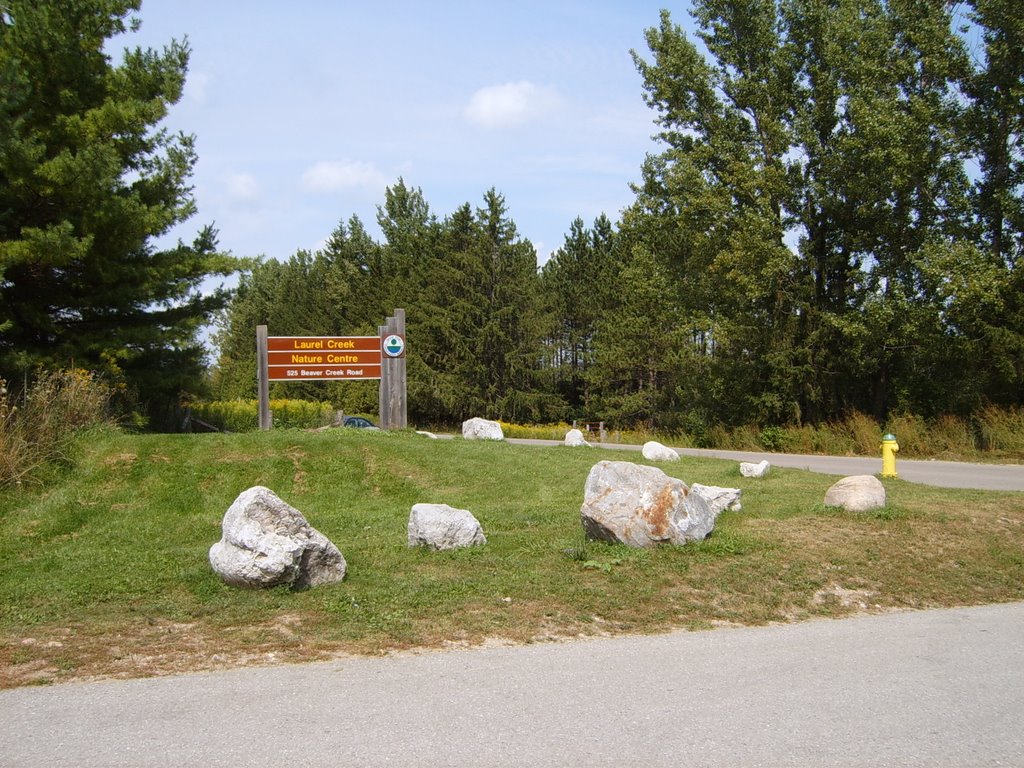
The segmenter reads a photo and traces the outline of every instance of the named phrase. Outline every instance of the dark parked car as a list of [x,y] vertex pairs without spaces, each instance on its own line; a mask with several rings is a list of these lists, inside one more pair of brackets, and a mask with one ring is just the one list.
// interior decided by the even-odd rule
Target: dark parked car
[[355,416],[349,416],[344,419],[343,426],[348,427],[372,429],[379,429],[378,427],[366,418]]

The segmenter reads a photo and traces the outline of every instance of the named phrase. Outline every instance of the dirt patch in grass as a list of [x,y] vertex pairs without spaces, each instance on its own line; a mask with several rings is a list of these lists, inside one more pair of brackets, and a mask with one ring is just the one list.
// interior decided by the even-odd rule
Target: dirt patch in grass
[[340,654],[339,648],[304,642],[301,631],[301,617],[284,615],[258,626],[217,628],[198,622],[145,621],[104,631],[96,627],[78,626],[50,629],[20,638],[4,640],[0,648],[0,688],[47,684],[72,680],[115,679],[162,676],[199,671],[207,671],[247,666],[322,660]]

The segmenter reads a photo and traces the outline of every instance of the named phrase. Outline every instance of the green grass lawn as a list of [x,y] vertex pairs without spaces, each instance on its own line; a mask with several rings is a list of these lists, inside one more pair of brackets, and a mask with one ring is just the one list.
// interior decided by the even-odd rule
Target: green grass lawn
[[[735,462],[686,458],[660,468],[684,481],[743,488],[743,511],[724,513],[707,541],[683,547],[641,550],[584,541],[579,516],[586,473],[599,459],[645,461],[638,455],[584,448],[532,447],[352,430],[282,431],[236,435],[130,435],[100,430],[81,443],[77,467],[43,489],[8,492],[0,499],[0,687],[97,676],[138,676],[243,664],[323,658],[340,653],[377,653],[498,641],[515,643],[588,635],[789,621],[868,610],[959,605],[1024,599],[1024,494],[936,489],[889,480],[889,508],[870,515],[849,514],[821,505],[832,477],[776,467],[761,480],[741,478]],[[221,516],[239,493],[252,485],[268,486],[339,546],[349,564],[345,582],[302,592],[240,590],[223,585],[208,564],[207,551],[220,537]],[[469,510],[481,521],[489,542],[484,547],[440,553],[406,547],[406,527],[411,505],[436,501]]]

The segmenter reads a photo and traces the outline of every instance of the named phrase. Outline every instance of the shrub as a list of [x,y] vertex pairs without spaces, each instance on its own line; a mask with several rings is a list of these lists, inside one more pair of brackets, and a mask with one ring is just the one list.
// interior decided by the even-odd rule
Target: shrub
[[[674,445],[742,451],[767,451],[807,454],[879,456],[882,437],[886,431],[896,434],[902,458],[943,457],[958,459],[978,458],[983,452],[990,452],[1009,459],[1024,458],[1024,408],[1007,409],[991,406],[976,414],[972,422],[952,415],[928,420],[912,414],[895,415],[883,426],[868,415],[855,411],[841,421],[831,423],[759,427],[747,425],[731,427],[706,422],[695,414],[686,414],[678,420],[682,432],[654,431],[640,427],[617,429],[606,423],[607,442],[637,444],[655,440]],[[561,440],[570,427],[566,422],[526,425],[501,422],[506,437],[525,437]],[[587,438],[596,441],[596,434]]]
[[295,400],[270,400],[270,407],[273,425],[278,428],[289,428],[312,429],[330,424],[335,414],[335,410],[330,402]]
[[689,411],[684,414],[680,420],[680,425],[687,442],[698,448],[707,448],[711,447],[711,441],[709,419],[703,414],[693,411]]
[[776,426],[768,426],[761,429],[758,435],[758,441],[762,449],[771,452],[778,452],[783,450],[785,435],[783,428]]
[[757,451],[764,450],[763,446],[759,438],[759,432],[757,428],[753,426],[740,426],[729,430],[716,433],[722,436],[724,443],[717,446],[722,448],[743,451]]
[[[726,428],[719,425],[708,430],[708,442],[714,447],[738,450],[760,450],[809,454],[878,456],[883,433],[888,430],[896,434],[903,456],[946,456],[959,458],[977,455],[979,446],[971,423],[953,416],[945,416],[929,421],[912,414],[894,415],[883,429],[873,418],[855,411],[842,422],[795,426],[769,426],[759,429],[749,426]],[[1007,446],[997,449],[1007,455],[1020,455],[1024,450],[1024,410],[1016,412],[990,408],[980,418],[983,447],[989,449],[991,445]]]
[[13,396],[4,380],[0,379],[0,488],[38,479],[41,471],[47,466],[70,463],[70,450],[77,434],[86,429],[110,421],[109,408],[112,390],[91,373],[80,370],[61,370],[41,373],[18,398]]
[[[818,452],[823,441],[823,429],[809,425],[788,427],[783,430],[779,429],[778,435],[773,439],[776,446],[773,450],[790,453],[813,453]],[[764,439],[764,430],[760,438]]]

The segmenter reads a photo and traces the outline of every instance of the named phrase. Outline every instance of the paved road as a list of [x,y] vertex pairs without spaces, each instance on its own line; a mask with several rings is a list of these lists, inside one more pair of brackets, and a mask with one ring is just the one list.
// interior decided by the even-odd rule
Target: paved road
[[[1014,464],[1007,465],[977,464],[958,462],[897,459],[897,470],[899,478],[912,482],[943,487],[1017,491],[1024,491],[1024,465]],[[765,459],[775,466],[798,468],[833,475],[876,474],[881,473],[881,458],[841,457],[676,448],[681,455],[758,462]],[[604,448],[639,452],[641,446],[604,443],[597,446]],[[531,445],[559,445],[558,441],[512,439],[508,442]]]
[[1024,603],[951,610],[899,613],[789,625],[433,653],[384,659],[363,659],[140,680],[0,691],[0,765],[10,768],[148,766],[599,766],[844,766],[1024,766]]

